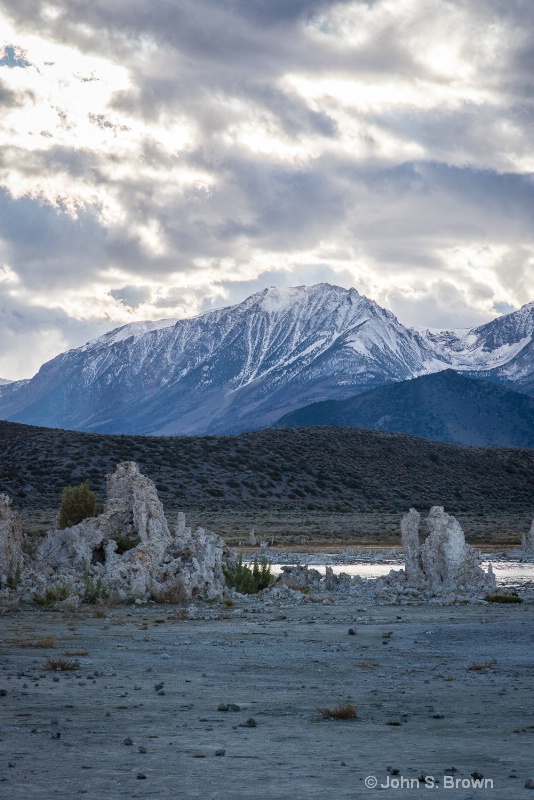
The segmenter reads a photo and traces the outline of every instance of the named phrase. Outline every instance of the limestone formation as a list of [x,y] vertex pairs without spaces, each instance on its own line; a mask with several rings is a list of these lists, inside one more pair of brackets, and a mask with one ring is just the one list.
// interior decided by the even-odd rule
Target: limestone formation
[[495,578],[492,570],[485,572],[480,566],[480,554],[466,543],[462,528],[455,518],[446,514],[442,506],[433,506],[425,523],[429,533],[425,541],[419,545],[420,515],[413,508],[403,519],[401,525],[403,547],[404,547],[406,583],[410,586],[434,595],[458,592],[470,593],[485,592],[495,589]]
[[14,589],[19,579],[23,564],[22,535],[19,515],[11,510],[11,501],[8,495],[1,493],[0,498],[0,588]]
[[140,472],[135,462],[122,462],[107,480],[108,496],[104,513],[70,528],[51,531],[37,549],[34,567],[34,582],[38,588],[51,583],[65,583],[83,597],[88,592],[113,593],[119,600],[154,597],[171,602],[186,601],[196,596],[211,597],[223,592],[225,586],[222,565],[227,548],[221,538],[200,528],[192,536],[191,529],[185,526],[185,514],[179,513],[175,534],[171,533],[154,484]]
[[421,558],[421,553],[419,537],[419,531],[421,516],[413,507],[401,520],[401,526],[402,544],[404,555],[406,577],[411,584],[420,585],[423,581],[423,570]]
[[534,557],[534,521],[533,519],[529,532],[523,532],[522,537],[521,548],[525,557]]

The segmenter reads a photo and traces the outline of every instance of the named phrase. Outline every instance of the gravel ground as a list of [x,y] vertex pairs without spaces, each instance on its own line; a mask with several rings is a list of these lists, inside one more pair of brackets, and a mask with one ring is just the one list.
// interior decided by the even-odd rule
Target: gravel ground
[[[253,608],[197,606],[198,619],[184,619],[183,610],[168,606],[120,607],[97,612],[93,606],[68,614],[26,608],[0,616],[0,797],[12,800],[85,797],[89,800],[140,798],[224,800],[339,798],[386,796],[415,799],[433,787],[434,798],[510,800],[532,796],[524,782],[534,778],[533,627],[534,605],[372,606],[308,604],[291,607],[258,606]],[[357,719],[322,719],[317,708],[335,708],[339,703],[357,706]],[[49,658],[78,662],[75,671],[52,671],[44,667]],[[474,772],[494,785],[472,786]],[[370,775],[377,779],[378,788],[365,787]],[[426,784],[415,779],[428,775]]]

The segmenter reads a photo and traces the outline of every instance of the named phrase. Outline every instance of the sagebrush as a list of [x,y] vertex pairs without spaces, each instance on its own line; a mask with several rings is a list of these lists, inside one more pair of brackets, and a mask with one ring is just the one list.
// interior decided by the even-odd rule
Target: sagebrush
[[272,564],[266,559],[254,559],[252,568],[243,562],[243,556],[239,555],[234,562],[230,562],[222,568],[225,578],[228,587],[244,594],[255,594],[273,585],[278,579],[274,577],[271,570]]

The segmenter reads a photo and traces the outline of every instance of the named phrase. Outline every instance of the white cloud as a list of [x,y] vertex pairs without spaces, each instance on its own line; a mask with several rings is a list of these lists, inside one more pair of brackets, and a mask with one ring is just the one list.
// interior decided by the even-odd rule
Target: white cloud
[[[230,4],[206,0],[162,0],[148,9],[145,1],[27,0],[1,12],[0,99],[0,264],[0,308],[6,319],[5,377],[28,375],[27,349],[43,360],[78,341],[83,332],[139,319],[190,314],[239,299],[267,285],[328,281],[357,287],[413,324],[471,325],[533,299],[534,241],[530,208],[534,204],[531,76],[534,65],[534,6],[493,0],[378,0],[374,2],[314,0],[236,0]],[[15,299],[24,312],[29,338],[9,336],[15,323],[8,310]],[[33,348],[32,318],[43,332],[39,347]]]

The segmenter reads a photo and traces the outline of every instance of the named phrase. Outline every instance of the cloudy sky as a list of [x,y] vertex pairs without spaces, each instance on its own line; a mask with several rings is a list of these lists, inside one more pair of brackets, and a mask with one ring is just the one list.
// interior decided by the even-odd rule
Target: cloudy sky
[[455,327],[478,325],[534,299],[534,2],[528,0],[177,0],[0,0],[0,378],[30,377],[48,358],[128,321],[186,316],[237,302],[266,286],[311,284],[321,281],[354,287],[394,312],[404,324]]

